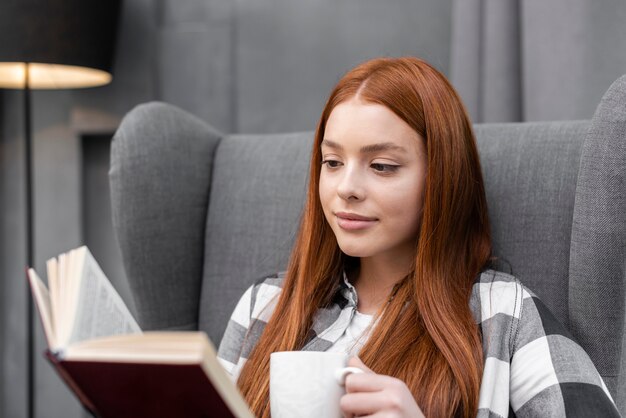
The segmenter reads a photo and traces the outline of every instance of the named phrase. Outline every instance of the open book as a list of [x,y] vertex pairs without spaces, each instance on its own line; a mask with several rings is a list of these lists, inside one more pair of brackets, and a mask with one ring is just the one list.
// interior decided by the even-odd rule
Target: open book
[[217,360],[215,350],[207,336],[201,332],[142,332],[138,324],[87,248],[83,246],[47,261],[48,288],[31,267],[28,271],[28,278],[49,347],[45,354],[62,378],[83,404],[94,416],[103,418],[146,417],[224,417],[253,418],[252,414],[237,388]]

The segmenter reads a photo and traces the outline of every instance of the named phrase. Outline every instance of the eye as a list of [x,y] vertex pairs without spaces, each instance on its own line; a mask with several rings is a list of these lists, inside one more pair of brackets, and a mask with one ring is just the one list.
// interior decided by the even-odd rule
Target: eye
[[339,161],[335,160],[330,160],[326,159],[328,160],[324,160],[320,163],[323,165],[325,165],[329,168],[335,168],[342,164]]
[[398,165],[387,164],[377,163],[373,163],[369,166],[375,171],[384,174],[388,174],[393,173],[397,171],[399,167]]

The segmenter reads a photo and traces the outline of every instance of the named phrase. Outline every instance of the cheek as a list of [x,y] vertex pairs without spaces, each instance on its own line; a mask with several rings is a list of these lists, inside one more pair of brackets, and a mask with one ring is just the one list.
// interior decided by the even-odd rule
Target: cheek
[[386,199],[386,212],[392,215],[397,221],[397,227],[401,229],[405,229],[409,228],[413,232],[417,231],[421,222],[423,206],[423,190],[413,183],[412,187],[406,187],[394,193],[396,199]]
[[318,194],[320,201],[322,207],[326,216],[328,216],[327,213],[328,206],[330,202],[331,196],[331,191],[329,183],[323,174],[320,176],[318,190]]
[[318,195],[320,200],[322,204],[322,206],[324,206],[326,197],[326,183],[323,177],[324,176],[320,176],[318,186]]

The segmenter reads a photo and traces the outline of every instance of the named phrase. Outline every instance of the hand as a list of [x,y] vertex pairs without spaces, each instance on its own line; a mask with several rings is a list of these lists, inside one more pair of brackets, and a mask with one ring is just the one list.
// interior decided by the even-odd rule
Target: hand
[[346,377],[346,394],[340,399],[340,406],[345,418],[360,417],[399,417],[423,418],[424,415],[417,404],[412,394],[404,382],[399,379],[384,375],[380,375],[373,372],[357,357],[353,357],[348,361],[348,366],[357,367],[361,369],[366,373],[351,374]]

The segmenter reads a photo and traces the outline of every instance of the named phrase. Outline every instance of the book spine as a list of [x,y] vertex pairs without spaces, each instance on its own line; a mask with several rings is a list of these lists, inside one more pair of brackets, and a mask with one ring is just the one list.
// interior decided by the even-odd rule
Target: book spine
[[80,402],[83,406],[93,417],[97,418],[100,416],[95,407],[88,397],[83,392],[65,369],[63,365],[63,361],[54,353],[50,350],[46,350],[44,355],[53,366],[61,378],[77,397]]

